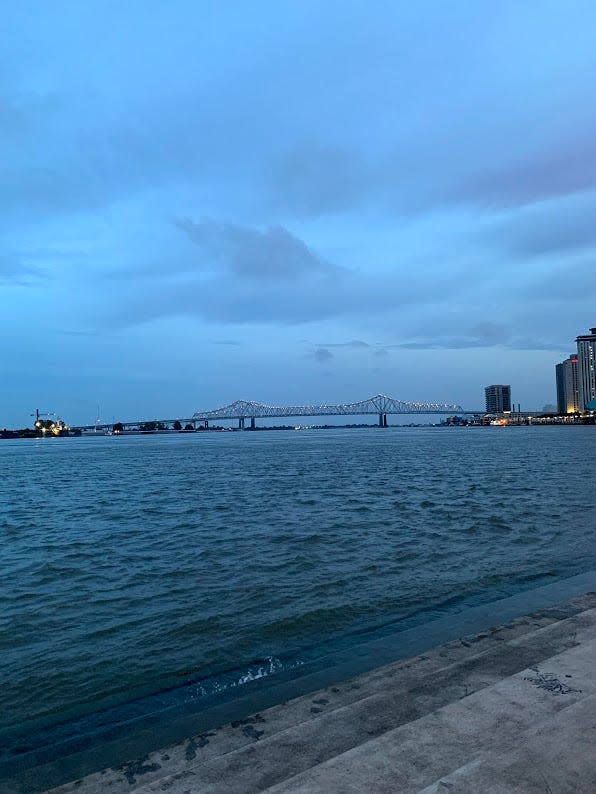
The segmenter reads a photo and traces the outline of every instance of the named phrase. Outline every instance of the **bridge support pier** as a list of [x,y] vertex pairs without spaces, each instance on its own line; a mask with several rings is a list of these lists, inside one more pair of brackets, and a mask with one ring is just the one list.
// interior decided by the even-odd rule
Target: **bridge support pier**
[[209,423],[207,419],[205,420],[204,421],[204,429],[207,430],[208,430],[209,426]]
[[245,421],[244,417],[240,417],[238,421],[238,429],[240,430],[244,430],[245,428]]
[[388,427],[387,418],[387,414],[382,412],[380,413],[379,414],[379,427]]
[[251,420],[250,429],[254,431],[256,428],[256,421],[255,417],[251,417]]

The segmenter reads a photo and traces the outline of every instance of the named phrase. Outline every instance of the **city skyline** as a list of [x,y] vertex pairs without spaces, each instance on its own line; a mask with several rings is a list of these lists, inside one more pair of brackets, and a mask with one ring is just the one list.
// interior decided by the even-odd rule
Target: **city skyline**
[[575,338],[577,350],[562,362],[558,363],[555,367],[555,373],[557,396],[557,409],[561,414],[579,412],[590,410],[589,406],[596,404],[596,327],[591,327],[588,334],[580,334]]
[[443,401],[481,408],[486,384],[508,383],[521,410],[537,410],[556,399],[553,367],[571,353],[577,333],[594,325],[596,298],[593,217],[596,194],[595,114],[591,102],[596,66],[592,37],[596,9],[591,3],[503,3],[487,8],[459,0],[442,9],[434,3],[359,3],[257,3],[232,8],[176,0],[166,7],[153,2],[22,5],[6,8],[3,30],[2,129],[4,148],[0,274],[3,295],[2,426],[24,426],[35,408],[55,411],[74,425],[94,421],[99,403],[103,417],[183,415],[240,398],[275,403],[341,403],[383,392],[407,401]]

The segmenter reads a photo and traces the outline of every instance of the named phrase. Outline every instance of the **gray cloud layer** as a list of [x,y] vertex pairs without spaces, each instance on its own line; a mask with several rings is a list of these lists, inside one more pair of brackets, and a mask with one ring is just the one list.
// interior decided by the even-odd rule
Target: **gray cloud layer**
[[[382,3],[374,14],[360,4],[306,2],[289,6],[269,3],[234,10],[178,1],[149,15],[141,4],[122,6],[116,19],[97,4],[41,8],[32,16],[17,6],[7,9],[0,112],[4,157],[0,175],[3,236],[0,281],[19,284],[69,268],[56,291],[56,306],[75,315],[79,302],[107,322],[128,326],[179,316],[211,324],[265,326],[287,332],[291,325],[328,322],[313,339],[353,338],[353,342],[318,344],[319,356],[356,352],[362,336],[412,348],[535,347],[558,344],[574,324],[590,324],[596,293],[593,261],[596,245],[596,112],[591,108],[596,65],[592,38],[596,9],[584,1],[559,11],[555,4],[505,2],[490,6]],[[34,237],[36,257],[27,257]]]

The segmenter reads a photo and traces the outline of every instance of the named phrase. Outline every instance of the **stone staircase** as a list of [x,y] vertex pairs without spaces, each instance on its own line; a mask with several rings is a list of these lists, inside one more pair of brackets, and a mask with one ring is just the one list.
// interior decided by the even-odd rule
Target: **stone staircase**
[[[441,646],[428,653],[372,671],[351,680],[284,703],[215,730],[204,732],[114,769],[107,769],[50,790],[54,794],[142,793],[197,794],[290,794],[356,792],[419,792],[441,794],[452,792],[596,792],[596,594],[587,594],[557,608],[546,609],[500,627]],[[36,782],[44,779],[44,769],[33,769],[6,792],[36,792]]]

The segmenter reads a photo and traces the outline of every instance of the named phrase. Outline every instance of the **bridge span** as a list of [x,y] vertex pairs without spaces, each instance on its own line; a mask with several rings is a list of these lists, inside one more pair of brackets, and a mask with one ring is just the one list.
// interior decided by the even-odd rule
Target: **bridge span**
[[250,418],[252,427],[257,418],[311,417],[334,416],[379,415],[379,426],[387,426],[387,415],[394,414],[447,414],[464,412],[462,407],[456,404],[442,403],[424,403],[403,401],[383,395],[376,395],[365,400],[343,404],[321,404],[285,406],[269,405],[257,402],[240,400],[224,407],[209,411],[195,413],[191,419],[196,422],[208,422],[212,420],[238,419],[241,428],[246,420]]
[[[239,428],[243,429],[248,419],[252,428],[256,427],[256,420],[262,418],[282,418],[373,415],[377,415],[379,426],[386,427],[388,415],[403,414],[413,415],[420,414],[468,414],[477,412],[464,410],[460,405],[453,403],[429,403],[405,401],[380,394],[361,401],[343,404],[279,405],[270,405],[252,401],[240,400],[216,409],[195,412],[190,418],[143,420],[120,422],[124,429],[140,428],[151,423],[157,426],[170,427],[177,421],[183,424],[210,426],[208,422],[222,420],[237,420]],[[82,430],[103,430],[112,428],[112,424],[97,423],[93,425],[81,426]]]

